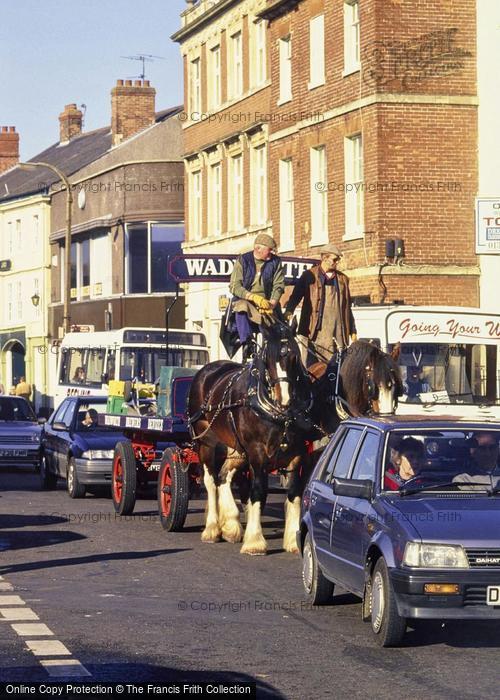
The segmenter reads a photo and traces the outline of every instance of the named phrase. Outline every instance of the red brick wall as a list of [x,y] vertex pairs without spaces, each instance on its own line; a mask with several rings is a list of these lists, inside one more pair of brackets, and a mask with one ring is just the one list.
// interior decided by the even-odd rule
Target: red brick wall
[[5,126],[0,126],[0,173],[1,173],[11,168],[19,162],[19,135],[16,131],[14,126],[9,127]]

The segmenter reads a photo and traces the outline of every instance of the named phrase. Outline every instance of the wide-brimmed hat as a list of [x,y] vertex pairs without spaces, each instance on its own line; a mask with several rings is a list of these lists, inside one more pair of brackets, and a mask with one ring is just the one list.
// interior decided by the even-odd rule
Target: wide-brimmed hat
[[318,250],[317,253],[321,255],[335,255],[339,258],[343,258],[343,254],[339,247],[333,244],[327,244]]
[[254,241],[254,245],[261,245],[269,248],[274,251],[277,247],[277,243],[270,235],[263,233],[259,233],[256,237]]

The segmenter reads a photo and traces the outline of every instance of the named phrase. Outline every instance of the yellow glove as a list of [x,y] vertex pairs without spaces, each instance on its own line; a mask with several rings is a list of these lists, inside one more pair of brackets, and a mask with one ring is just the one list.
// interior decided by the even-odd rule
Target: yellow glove
[[258,308],[263,301],[267,301],[262,296],[255,293],[249,293],[246,299],[250,301]]
[[267,315],[273,315],[273,310],[272,306],[269,306],[269,307],[261,305],[261,306],[258,307],[259,312],[262,314]]

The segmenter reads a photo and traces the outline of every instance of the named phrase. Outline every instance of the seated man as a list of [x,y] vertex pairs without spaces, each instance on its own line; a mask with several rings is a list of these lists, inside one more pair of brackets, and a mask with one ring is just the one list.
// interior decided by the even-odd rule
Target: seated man
[[476,432],[468,441],[469,457],[466,472],[456,475],[453,480],[455,482],[461,482],[465,484],[475,484],[479,486],[491,485],[491,476],[498,473],[499,463],[499,434],[495,432],[488,432]]
[[425,393],[431,391],[431,385],[424,379],[423,372],[418,366],[407,367],[407,375],[406,380],[404,383],[405,392],[409,399],[416,399],[420,393]]
[[384,475],[384,488],[391,490],[398,490],[405,482],[418,476],[423,466],[425,454],[423,444],[414,437],[408,437],[389,447],[390,463]]
[[[234,355],[239,346],[243,346],[244,360],[249,358],[255,350],[254,335],[258,330],[262,320],[262,315],[272,315],[279,302],[284,290],[284,269],[280,259],[275,253],[277,245],[271,236],[261,233],[255,238],[253,251],[248,252],[240,256],[235,263],[230,282],[230,290],[234,297],[227,316],[226,327],[221,328],[221,338],[230,357]],[[235,323],[238,338],[235,344],[230,332]]]
[[81,423],[85,428],[89,428],[96,427],[98,422],[98,414],[96,410],[91,408],[86,411],[84,419]]

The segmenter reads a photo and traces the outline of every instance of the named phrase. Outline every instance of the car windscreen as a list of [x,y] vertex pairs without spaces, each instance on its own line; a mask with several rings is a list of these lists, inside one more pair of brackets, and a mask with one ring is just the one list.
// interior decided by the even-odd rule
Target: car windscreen
[[500,477],[499,443],[500,439],[500,430],[469,430],[451,429],[422,431],[414,430],[405,430],[392,431],[387,437],[383,478],[383,489],[403,493],[433,490],[465,490],[474,491],[495,489]]
[[29,404],[24,399],[8,398],[4,398],[0,397],[0,421],[10,421],[21,422],[26,421],[33,422],[37,420],[33,411]]

